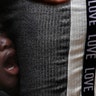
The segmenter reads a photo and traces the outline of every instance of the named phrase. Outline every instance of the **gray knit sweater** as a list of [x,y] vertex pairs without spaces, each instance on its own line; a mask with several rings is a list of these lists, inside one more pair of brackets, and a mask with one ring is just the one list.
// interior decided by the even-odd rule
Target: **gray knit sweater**
[[2,21],[4,26],[3,25],[2,30],[7,32],[10,37],[14,42],[16,46],[18,63],[19,63],[20,67],[20,96],[66,96],[67,82],[67,69],[68,57],[69,45],[70,25],[70,4],[68,3],[57,5],[48,5],[40,3],[35,2],[31,0],[18,0],[15,2],[15,0],[14,1],[14,2],[11,2],[9,7],[6,7],[6,16],[5,13],[3,15],[4,21]]

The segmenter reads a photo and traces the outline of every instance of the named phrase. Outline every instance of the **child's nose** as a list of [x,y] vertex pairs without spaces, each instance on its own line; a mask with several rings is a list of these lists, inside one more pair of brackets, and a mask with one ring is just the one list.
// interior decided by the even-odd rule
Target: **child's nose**
[[0,36],[0,51],[2,51],[6,49],[10,48],[14,45],[12,45],[12,41],[6,37],[2,36]]

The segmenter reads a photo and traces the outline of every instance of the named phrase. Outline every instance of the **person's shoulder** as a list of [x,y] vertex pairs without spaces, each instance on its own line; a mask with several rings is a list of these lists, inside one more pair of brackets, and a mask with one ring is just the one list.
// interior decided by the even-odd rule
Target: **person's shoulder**
[[0,91],[0,96],[9,96],[6,92],[2,91]]

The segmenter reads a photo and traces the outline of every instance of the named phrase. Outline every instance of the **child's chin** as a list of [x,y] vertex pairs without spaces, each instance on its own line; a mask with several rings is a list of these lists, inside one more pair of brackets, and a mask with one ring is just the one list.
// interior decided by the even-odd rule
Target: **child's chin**
[[16,88],[18,84],[18,80],[17,76],[13,76],[15,77],[11,77],[7,79],[2,82],[2,89],[5,90],[15,89]]
[[7,88],[15,88],[17,86],[18,82],[18,78],[16,77],[15,76],[12,80],[11,79],[9,83],[8,81],[8,86],[5,87]]

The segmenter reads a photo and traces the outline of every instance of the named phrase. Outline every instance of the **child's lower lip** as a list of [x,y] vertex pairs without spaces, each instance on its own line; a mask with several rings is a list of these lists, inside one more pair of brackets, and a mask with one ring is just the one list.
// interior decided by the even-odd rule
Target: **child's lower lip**
[[13,75],[17,75],[19,71],[19,69],[17,65],[16,64],[12,64],[6,67],[4,67],[4,69],[8,74]]

